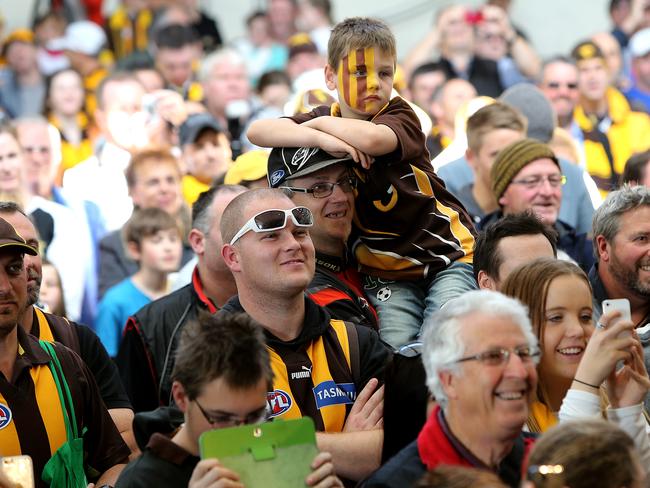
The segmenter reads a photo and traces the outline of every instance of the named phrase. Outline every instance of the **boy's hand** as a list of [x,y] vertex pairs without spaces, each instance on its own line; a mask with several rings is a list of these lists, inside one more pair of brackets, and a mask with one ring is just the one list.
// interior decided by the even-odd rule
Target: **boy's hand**
[[341,480],[336,476],[332,459],[331,454],[327,452],[320,452],[314,459],[311,466],[313,472],[305,479],[307,486],[318,488],[334,488],[343,487]]
[[194,469],[187,488],[244,488],[240,482],[237,474],[221,465],[217,459],[204,459],[199,462]]
[[361,165],[365,169],[369,169],[374,161],[372,157],[358,150],[342,140],[324,132],[319,132],[318,147],[338,158],[342,158],[348,156]]

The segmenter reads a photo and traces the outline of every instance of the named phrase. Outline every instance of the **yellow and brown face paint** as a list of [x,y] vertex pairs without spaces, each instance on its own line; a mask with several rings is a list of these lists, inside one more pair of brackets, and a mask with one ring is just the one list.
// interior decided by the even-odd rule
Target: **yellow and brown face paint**
[[368,90],[378,91],[379,87],[379,75],[376,68],[376,61],[375,48],[366,48],[351,50],[339,63],[337,75],[339,88],[343,95],[346,104],[350,107],[362,111],[369,112],[377,102],[374,100],[366,100]]

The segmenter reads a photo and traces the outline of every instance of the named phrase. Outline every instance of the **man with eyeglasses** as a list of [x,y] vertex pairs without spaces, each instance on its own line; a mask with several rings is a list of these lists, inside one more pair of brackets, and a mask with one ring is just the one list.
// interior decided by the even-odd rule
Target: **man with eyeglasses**
[[422,337],[423,347],[422,357],[430,391],[438,403],[416,439],[399,452],[363,484],[363,488],[412,486],[425,472],[441,465],[464,466],[493,471],[509,486],[518,487],[521,479],[522,466],[534,441],[534,435],[522,432],[537,385],[536,365],[539,360],[540,352],[526,310],[519,302],[493,291],[470,291],[460,298],[450,301],[426,323]]
[[[347,242],[351,232],[354,209],[354,191],[358,182],[349,165],[354,162],[348,157],[338,158],[320,149],[276,148],[270,154],[268,164],[268,175],[277,175],[268,179],[271,187],[291,190],[294,203],[310,208],[315,224],[309,231],[316,253],[316,269],[314,277],[307,290],[311,299],[328,310],[333,318],[366,324],[377,328],[376,311],[366,300],[359,274],[350,263]],[[285,165],[285,161],[291,161],[304,154],[302,165]]]
[[[238,474],[222,466],[217,459],[199,459],[199,436],[208,430],[263,423],[268,419],[267,392],[271,387],[274,375],[262,331],[258,324],[245,314],[215,316],[202,313],[197,320],[183,329],[173,374],[172,394],[177,408],[164,407],[152,412],[138,414],[135,424],[145,430],[167,424],[169,432],[153,432],[140,458],[129,464],[117,481],[116,488],[132,488],[158,486],[171,488],[193,486],[224,486],[242,488]],[[313,471],[306,480],[306,486],[329,487],[343,487],[342,482],[336,477],[329,453],[319,453],[312,463]],[[182,419],[183,423],[175,433],[170,430]]]
[[539,84],[539,88],[550,102],[554,109],[557,116],[558,126],[568,131],[575,140],[582,140],[582,134],[579,128],[573,119],[573,112],[579,100],[578,83],[578,70],[574,63],[571,59],[563,57],[556,57],[546,62],[542,69],[541,80]]
[[315,221],[309,208],[297,205],[283,191],[275,189],[256,189],[238,195],[225,209],[221,221],[222,257],[235,278],[238,293],[222,309],[221,314],[246,312],[264,327],[274,373],[273,387],[268,396],[272,417],[284,419],[311,417],[316,424],[318,447],[331,453],[336,471],[341,476],[358,482],[378,467],[382,442],[383,388],[376,389],[389,353],[372,328],[334,319],[327,311],[308,298],[304,293],[314,274],[315,250],[309,234]]
[[530,210],[545,224],[553,227],[558,233],[557,248],[588,272],[594,262],[594,258],[591,240],[584,234],[579,234],[575,229],[558,218],[563,186],[566,180],[561,171],[558,160],[549,146],[532,139],[525,139],[509,145],[499,153],[491,170],[492,188],[495,198],[501,209],[484,217],[479,225],[480,230],[485,228],[505,215],[519,214]]

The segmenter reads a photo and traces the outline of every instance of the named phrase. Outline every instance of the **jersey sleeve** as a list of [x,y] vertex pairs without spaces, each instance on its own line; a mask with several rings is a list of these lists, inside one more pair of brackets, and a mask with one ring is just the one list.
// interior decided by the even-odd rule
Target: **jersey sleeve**
[[422,157],[422,153],[426,150],[425,137],[416,114],[405,101],[401,100],[390,105],[385,112],[382,112],[372,119],[373,123],[387,126],[396,134],[398,142],[398,147],[391,153],[381,157],[395,161],[406,160],[414,160]]

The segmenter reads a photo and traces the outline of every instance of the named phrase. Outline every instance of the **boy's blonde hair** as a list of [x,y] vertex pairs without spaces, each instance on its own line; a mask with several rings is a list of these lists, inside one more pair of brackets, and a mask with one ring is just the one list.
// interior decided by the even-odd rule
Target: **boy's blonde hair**
[[328,45],[328,63],[333,69],[337,69],[340,61],[353,49],[361,49],[373,47],[377,48],[393,57],[396,62],[396,43],[394,35],[386,23],[380,20],[372,18],[362,17],[353,17],[346,19],[335,26],[331,34]]

